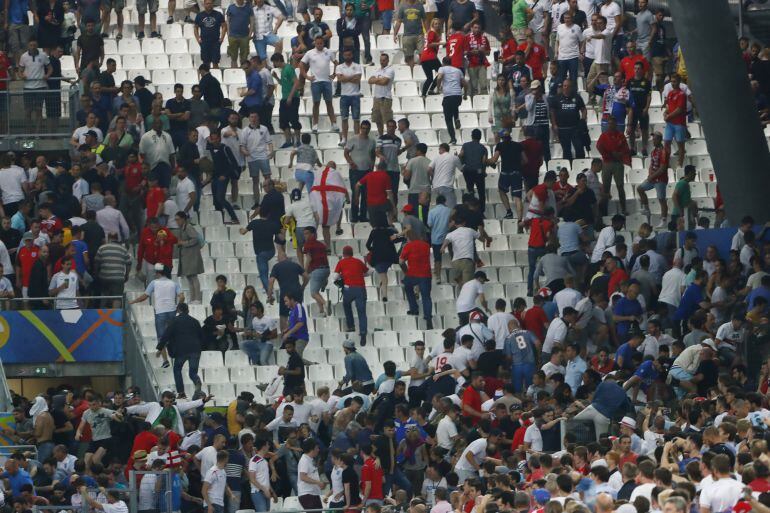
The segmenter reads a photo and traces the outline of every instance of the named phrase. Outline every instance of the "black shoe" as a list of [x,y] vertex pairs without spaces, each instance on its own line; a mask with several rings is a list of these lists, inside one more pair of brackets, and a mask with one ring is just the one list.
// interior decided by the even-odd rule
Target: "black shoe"
[[101,35],[102,39],[107,39],[109,37],[107,33],[102,33]]
[[366,340],[366,335],[364,334],[363,333],[360,337],[360,346],[366,346],[367,341]]
[[144,39],[145,35],[146,34],[142,31],[141,31],[137,33],[137,39],[142,40],[140,39]]
[[447,144],[452,145],[456,145],[457,142],[456,139],[450,139],[449,143]]
[[431,330],[434,329],[432,319],[427,319],[426,322],[426,328],[427,330]]
[[513,214],[511,210],[507,210],[506,214],[504,217],[504,219],[512,219],[514,218]]
[[418,311],[414,311],[408,310],[406,313],[406,314],[411,316],[415,316],[419,315],[419,313]]
[[170,16],[169,16],[166,21],[166,24],[173,24],[174,22],[174,18]]
[[159,38],[161,37],[159,33],[157,31],[153,31],[152,33],[151,31],[151,36],[149,37],[155,38]]

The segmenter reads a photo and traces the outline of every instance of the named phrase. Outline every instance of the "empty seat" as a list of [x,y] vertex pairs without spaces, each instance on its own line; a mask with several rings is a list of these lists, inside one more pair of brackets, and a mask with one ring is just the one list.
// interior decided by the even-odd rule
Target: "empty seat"
[[223,367],[224,363],[223,361],[222,352],[218,351],[201,351],[200,366],[202,369],[213,368],[219,368]]

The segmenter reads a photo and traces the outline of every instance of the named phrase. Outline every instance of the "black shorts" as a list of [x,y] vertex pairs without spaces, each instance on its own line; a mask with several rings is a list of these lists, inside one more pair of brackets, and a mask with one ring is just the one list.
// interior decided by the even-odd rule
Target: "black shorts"
[[533,188],[538,185],[539,180],[539,176],[524,176],[523,178],[525,187],[527,191],[531,190]]
[[435,262],[441,262],[442,258],[441,253],[441,249],[442,245],[440,244],[433,244],[431,245],[433,256],[434,263]]
[[498,181],[498,189],[502,192],[509,193],[514,197],[522,198],[523,188],[523,181],[521,173],[517,172],[511,173],[500,173]]
[[206,63],[214,63],[219,64],[221,56],[221,52],[220,45],[218,40],[206,41],[208,40],[202,40],[200,47],[201,62]]
[[282,131],[290,128],[293,130],[301,130],[302,126],[299,120],[298,109],[299,111],[299,103],[303,99],[295,97],[289,106],[284,99],[280,99],[279,123],[279,127]]
[[649,114],[645,114],[640,110],[637,112],[635,109],[633,112],[633,118],[630,129],[634,131],[637,125],[643,130],[648,129],[649,125]]
[[112,439],[107,439],[103,440],[97,441],[92,441],[89,443],[88,452],[94,453],[100,448],[104,449],[106,452],[110,452],[112,445]]
[[40,90],[30,89],[24,89],[23,96],[24,107],[26,111],[37,110],[42,110],[42,106],[45,99],[46,93],[40,92]]
[[61,118],[62,108],[61,96],[60,92],[56,91],[57,92],[51,92],[45,93],[45,98],[46,116],[48,119],[57,118]]

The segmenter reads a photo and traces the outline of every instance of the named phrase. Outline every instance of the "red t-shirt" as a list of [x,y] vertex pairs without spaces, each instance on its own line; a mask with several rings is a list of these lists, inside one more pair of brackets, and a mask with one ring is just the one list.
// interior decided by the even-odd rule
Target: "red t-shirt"
[[[649,173],[651,173],[655,170],[660,170],[661,166],[667,167],[666,157],[666,153],[662,147],[660,148],[654,148],[650,155],[650,166]],[[651,180],[652,183],[668,183],[668,173],[664,172]]]
[[377,468],[376,460],[372,457],[366,458],[366,460],[361,469],[361,493],[363,494],[365,490],[365,483],[370,482],[371,484],[371,488],[367,499],[384,499],[383,488],[384,476],[384,472],[381,467]]
[[21,275],[22,287],[28,287],[29,285],[30,275],[33,264],[38,259],[39,249],[37,246],[33,245],[30,249],[23,245],[18,251],[17,256],[17,262],[21,269],[22,277]]
[[11,65],[10,61],[5,53],[0,54],[0,91],[4,91],[7,90],[8,71]]
[[411,240],[403,248],[401,254],[401,258],[407,262],[407,266],[406,276],[421,278],[431,278],[431,247],[429,243],[423,240]]
[[372,171],[364,176],[359,182],[366,187],[366,192],[367,204],[370,206],[377,206],[384,205],[388,202],[387,191],[392,191],[392,183],[390,177],[386,171]]
[[[518,47],[515,39],[510,39],[503,44],[501,49],[501,53],[500,57],[503,62],[511,66],[515,61],[511,58],[514,57]],[[510,61],[506,62],[508,58]]]
[[439,42],[441,37],[432,29],[427,32],[425,44],[420,56],[421,62],[425,62],[435,60],[437,59],[437,49],[428,45]]
[[591,368],[603,376],[614,370],[615,364],[614,360],[612,358],[608,358],[605,364],[602,365],[600,364],[598,354],[591,358]]
[[553,190],[557,200],[561,200],[562,199],[571,193],[575,188],[568,183],[564,184],[558,181],[553,184],[554,185],[552,189]]
[[476,425],[480,419],[475,416],[471,416],[464,411],[464,407],[467,405],[476,410],[480,412],[482,403],[480,393],[473,388],[472,386],[468,386],[463,393],[462,402],[463,416],[470,417],[472,425]]
[[601,154],[603,162],[607,163],[618,162],[617,158],[612,154],[617,152],[622,154],[620,162],[629,165],[631,164],[630,150],[624,134],[618,130],[614,132],[606,132],[601,134],[597,142],[597,149]]
[[137,163],[132,165],[127,165],[124,171],[125,183],[127,192],[132,193],[138,193],[137,189],[141,186],[145,178],[142,172],[141,164]]
[[156,263],[155,248],[155,234],[149,227],[144,227],[141,233],[138,245],[137,254],[137,258],[138,262],[146,261],[151,264]]
[[549,320],[542,307],[538,306],[533,306],[526,310],[523,317],[524,317],[523,327],[537,336],[540,341],[544,340],[544,324]]
[[523,151],[527,158],[527,163],[522,166],[522,176],[529,178],[539,178],[539,170],[543,162],[543,145],[540,140],[533,138],[526,138],[520,143],[523,147]]
[[523,444],[525,433],[527,429],[529,424],[521,427],[516,430],[513,437],[511,447],[511,451],[515,451]]
[[623,465],[628,462],[631,463],[636,463],[638,456],[636,453],[630,452],[626,455],[621,455],[618,465],[619,468],[622,468]]
[[[534,43],[528,57],[526,58],[525,63],[531,67],[532,71],[533,79],[543,80],[543,65],[547,58],[547,53],[544,47],[536,43]],[[518,45],[518,50],[522,51],[526,53],[527,43],[524,42]]]
[[483,34],[475,35],[472,33],[465,38],[465,51],[469,53],[468,57],[469,67],[490,66],[485,54],[471,53],[469,52],[480,51],[485,52],[490,50],[490,45],[487,37]]
[[319,268],[329,266],[325,244],[317,240],[313,241],[305,241],[303,248],[303,254],[310,255],[310,262],[308,268],[309,272]]
[[147,194],[146,199],[147,218],[156,217],[160,207],[165,201],[166,198],[163,189],[159,187],[154,187],[149,190]]
[[40,221],[41,231],[50,237],[56,232],[62,230],[63,224],[56,216],[52,215],[50,218],[46,219]]
[[364,262],[354,257],[345,257],[338,261],[334,271],[342,276],[345,286],[358,287],[365,287],[364,277],[368,269]]
[[622,282],[629,279],[629,275],[623,269],[617,268],[611,275],[608,284],[608,297],[612,295],[619,287]]
[[621,60],[620,66],[624,74],[624,79],[629,80],[634,77],[635,73],[634,69],[636,62],[641,62],[643,66],[643,71],[644,75],[647,75],[649,71],[650,65],[646,58],[643,55],[638,54],[626,57]]
[[447,56],[450,57],[452,66],[460,69],[464,68],[465,35],[459,31],[447,37]]
[[671,113],[678,109],[681,109],[680,114],[670,119],[668,122],[675,125],[685,125],[686,123],[687,105],[686,107],[687,98],[686,93],[680,89],[672,89],[668,94],[666,99],[667,107],[667,113]]
[[[530,225],[529,244],[530,247],[541,248],[546,245],[548,233],[553,229],[554,225],[552,220],[541,218],[533,218]],[[545,185],[546,184],[541,184],[536,187],[533,190]]]
[[377,0],[377,4],[379,12],[391,10],[390,11],[394,10],[395,5],[394,4],[394,0]]
[[747,485],[752,489],[752,491],[760,493],[770,492],[770,482],[765,478],[757,478],[751,482]]

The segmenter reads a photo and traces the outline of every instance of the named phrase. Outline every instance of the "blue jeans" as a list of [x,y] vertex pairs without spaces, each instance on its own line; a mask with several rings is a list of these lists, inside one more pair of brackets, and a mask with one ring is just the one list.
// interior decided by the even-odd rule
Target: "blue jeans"
[[314,171],[295,170],[294,176],[297,181],[301,183],[304,183],[308,194],[310,193],[314,182]]
[[168,326],[175,317],[175,312],[155,313],[155,326],[157,339],[160,340]]
[[227,513],[236,513],[240,508],[241,496],[242,492],[238,490],[231,490],[233,495],[232,499],[226,496],[226,503],[227,507],[226,509]]
[[528,247],[528,262],[529,268],[528,272],[527,285],[529,295],[533,295],[533,283],[535,267],[536,267],[538,259],[544,255],[546,251],[544,247]]
[[256,513],[262,512],[266,512],[270,510],[270,503],[269,498],[264,495],[261,491],[252,491],[251,496],[254,509]]
[[572,59],[560,60],[556,61],[558,65],[557,70],[556,83],[559,84],[563,82],[569,73],[569,78],[575,83],[577,83],[579,62],[579,58],[574,58]]
[[514,388],[514,392],[517,393],[525,392],[532,383],[532,377],[535,371],[535,367],[534,363],[522,363],[520,364],[513,364],[511,369],[512,383]]
[[409,311],[414,312],[419,311],[414,291],[415,286],[419,287],[420,295],[423,311],[423,318],[427,320],[432,320],[431,278],[422,278],[405,276],[403,282],[405,293],[409,306]]
[[381,11],[381,19],[383,30],[390,30],[392,25],[392,21],[394,13],[395,12],[391,9]]
[[52,441],[45,442],[39,443],[37,447],[38,451],[38,458],[42,459],[39,461],[45,461],[45,459],[50,458],[52,455],[55,445]]
[[390,492],[392,485],[395,484],[400,488],[406,491],[407,495],[411,496],[412,488],[412,484],[397,466],[392,474],[386,474],[385,477],[383,491],[386,495]]
[[265,291],[269,290],[268,289],[269,269],[269,260],[274,257],[275,253],[275,249],[274,248],[264,251],[258,252],[256,255],[256,259],[257,267],[262,284]]
[[254,340],[245,340],[240,343],[240,349],[248,355],[250,363],[254,365],[270,365],[269,359],[273,351],[273,343],[265,342]]
[[344,287],[343,292],[343,306],[346,322],[346,327],[351,330],[355,327],[352,307],[352,303],[355,302],[357,312],[359,321],[359,332],[362,336],[367,333],[366,294],[366,287]]
[[[226,210],[232,221],[238,221],[238,219],[231,204],[227,201],[226,197],[227,187],[229,183],[228,179],[221,180],[216,176],[211,183],[214,206],[217,211],[221,212]],[[224,219],[224,213],[223,215],[223,221]]]
[[189,363],[188,375],[197,388],[201,386],[201,380],[198,375],[198,371],[200,359],[200,353],[195,354],[189,354],[174,358],[173,365],[173,374],[176,388],[178,393],[183,394],[185,393],[182,375],[182,369],[186,361]]

